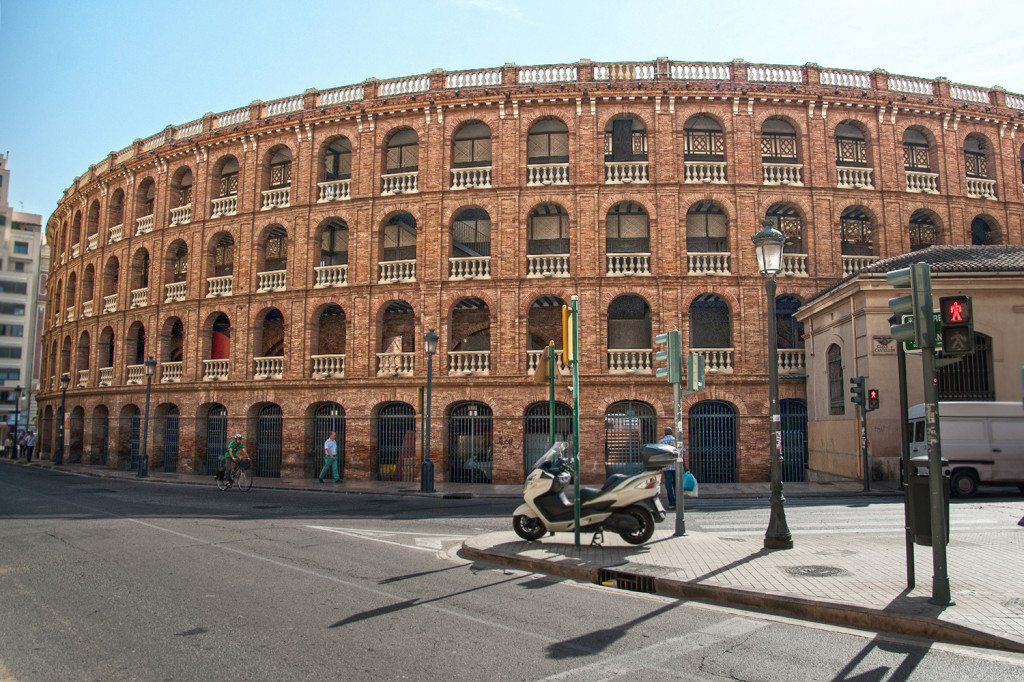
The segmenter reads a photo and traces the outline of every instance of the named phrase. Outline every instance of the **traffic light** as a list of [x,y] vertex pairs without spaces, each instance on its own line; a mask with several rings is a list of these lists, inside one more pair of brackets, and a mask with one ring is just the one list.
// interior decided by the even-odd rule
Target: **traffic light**
[[879,393],[878,389],[870,388],[867,393],[867,402],[866,409],[869,411],[877,410],[879,407]]
[[564,364],[568,365],[576,360],[576,350],[573,338],[572,309],[566,305],[562,305],[562,359]]
[[851,402],[861,406],[866,406],[865,393],[865,380],[863,376],[855,376],[850,378],[851,387],[850,392],[852,396]]
[[[891,324],[890,334],[898,342],[915,342],[920,348],[935,347],[930,280],[930,269],[927,263],[914,263],[908,268],[886,272],[886,280],[895,289],[911,289],[911,295],[891,298],[888,302],[888,306],[896,316],[897,322]],[[901,323],[904,315],[913,315],[913,323]]]
[[974,351],[974,341],[972,300],[970,296],[958,295],[939,298],[939,305],[941,324],[942,351],[944,356],[969,354]]
[[673,384],[682,382],[681,335],[677,329],[655,335],[655,343],[660,346],[664,346],[664,349],[655,351],[655,361],[667,363],[656,369],[656,376],[666,378],[668,382]]
[[687,389],[691,392],[696,392],[703,389],[705,385],[705,374],[706,358],[703,354],[697,353],[689,353],[687,360]]

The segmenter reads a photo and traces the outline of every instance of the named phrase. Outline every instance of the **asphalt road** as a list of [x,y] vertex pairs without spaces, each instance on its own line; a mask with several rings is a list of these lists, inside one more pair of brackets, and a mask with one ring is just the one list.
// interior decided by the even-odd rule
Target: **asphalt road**
[[[215,488],[96,479],[6,465],[0,466],[0,680],[340,679],[738,679],[743,680],[1022,679],[1024,656],[936,645],[620,591],[467,563],[454,556],[454,548],[468,535],[508,527],[509,500],[396,497],[260,490],[219,492]],[[718,502],[694,513],[694,522],[711,522]],[[821,502],[793,507],[822,509]]]

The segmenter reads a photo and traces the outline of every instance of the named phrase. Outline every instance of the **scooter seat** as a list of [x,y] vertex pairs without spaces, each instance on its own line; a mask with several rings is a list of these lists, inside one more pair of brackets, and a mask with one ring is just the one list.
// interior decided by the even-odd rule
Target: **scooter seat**
[[629,478],[629,476],[622,474],[614,474],[609,477],[600,490],[602,493],[612,489],[625,479]]
[[579,494],[581,503],[585,503],[601,495],[605,492],[604,489],[600,489],[591,487],[580,487]]

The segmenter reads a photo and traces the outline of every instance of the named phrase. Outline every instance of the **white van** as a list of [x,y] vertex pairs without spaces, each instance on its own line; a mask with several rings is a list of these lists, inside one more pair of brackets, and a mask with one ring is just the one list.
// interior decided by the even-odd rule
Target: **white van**
[[[1017,485],[1024,493],[1024,405],[1014,402],[940,402],[939,407],[941,448],[943,458],[949,460],[951,494],[960,497],[972,497],[980,484]],[[911,457],[926,455],[924,404],[917,404],[908,409]]]

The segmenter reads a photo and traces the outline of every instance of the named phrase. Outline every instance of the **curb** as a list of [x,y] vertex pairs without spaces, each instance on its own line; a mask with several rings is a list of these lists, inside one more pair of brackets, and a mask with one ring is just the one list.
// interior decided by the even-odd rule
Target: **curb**
[[[895,613],[858,605],[810,599],[788,594],[764,592],[650,576],[642,573],[609,569],[616,577],[640,579],[653,583],[653,593],[662,596],[740,608],[816,622],[915,637],[954,644],[1024,653],[1024,642],[928,617]],[[597,583],[600,568],[590,565],[561,563],[489,551],[468,545],[466,540],[457,553],[460,557],[532,572]]]

